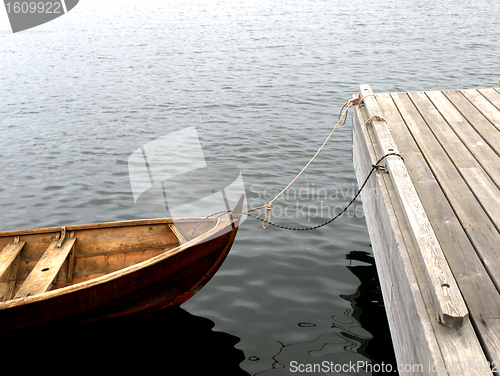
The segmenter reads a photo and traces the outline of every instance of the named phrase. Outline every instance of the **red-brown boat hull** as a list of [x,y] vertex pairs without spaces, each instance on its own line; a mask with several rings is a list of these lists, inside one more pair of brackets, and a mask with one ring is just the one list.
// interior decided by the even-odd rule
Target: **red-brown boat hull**
[[208,240],[189,247],[169,257],[153,262],[117,277],[80,288],[76,285],[68,288],[66,293],[57,293],[43,299],[35,299],[36,296],[23,299],[28,301],[0,311],[0,335],[13,334],[22,332],[50,328],[80,322],[92,321],[181,305],[203,287],[217,271],[229,252],[237,232],[237,226],[233,229],[221,235],[217,233]]

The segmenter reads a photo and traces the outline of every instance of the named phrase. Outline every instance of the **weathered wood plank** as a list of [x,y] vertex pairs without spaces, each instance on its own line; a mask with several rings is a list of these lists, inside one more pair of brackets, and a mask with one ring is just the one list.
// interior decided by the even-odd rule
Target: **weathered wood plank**
[[497,231],[469,188],[449,159],[445,152],[437,141],[418,111],[414,107],[407,94],[403,93],[392,93],[391,95],[408,128],[413,136],[433,173],[439,181],[440,185],[462,226],[466,232],[480,258],[485,266],[497,289],[500,289],[500,277],[497,272],[500,268],[500,255],[495,250],[500,242],[500,235]]
[[176,236],[177,237],[179,241],[179,245],[181,245],[187,242],[187,241],[182,234],[176,227],[174,224],[168,224],[168,226]]
[[[73,225],[66,226],[66,230],[69,232],[75,231],[99,229],[123,227],[127,227],[131,228],[137,226],[151,225],[171,223],[177,223],[175,224],[184,223],[188,224],[194,222],[195,224],[200,221],[200,217],[180,217],[178,218],[159,218],[135,220],[120,221],[114,222]],[[17,230],[2,232],[0,236],[4,237],[19,236],[35,234],[43,234],[59,232],[61,227],[52,227],[48,228],[39,228],[33,229]]]
[[[477,167],[477,163],[481,166],[496,185],[500,188],[500,158],[496,153],[487,143],[475,130],[455,107],[451,103],[447,97],[440,91],[431,91],[425,93],[440,113],[443,118],[449,124],[449,128],[443,125],[443,130],[434,131],[434,133],[443,132],[448,132],[453,131],[459,138],[470,154],[474,156],[476,162],[465,152],[460,158],[466,158],[470,162],[470,167]],[[429,125],[436,129],[437,126],[431,121]],[[443,123],[440,119],[439,124]],[[476,92],[477,96],[481,94]],[[461,167],[467,167],[462,165]]]
[[[477,91],[487,99],[490,103],[493,106],[498,110],[500,110],[500,93],[496,90],[493,88],[485,88],[483,89],[477,89]],[[484,116],[488,117],[487,115]],[[500,126],[499,124],[497,127]]]
[[483,344],[484,350],[487,355],[488,359],[492,362],[496,362],[496,373],[498,376],[498,371],[500,371],[500,363],[499,359],[500,351],[500,318],[490,318],[484,317],[479,325],[477,325],[477,329],[478,335],[481,340]]
[[[421,295],[413,270],[411,262],[408,257],[405,242],[401,234],[398,220],[394,212],[386,186],[386,180],[390,180],[385,173],[377,173],[370,178],[364,191],[361,193],[378,273],[381,281],[381,286],[398,364],[426,365],[437,364],[436,371],[428,374],[443,375],[448,375],[443,366],[444,360],[435,337],[430,318]],[[369,131],[360,121],[363,117],[360,109],[356,106],[354,125],[354,160],[358,182],[363,182],[373,164],[380,156],[375,150],[378,146],[375,136],[370,136]],[[402,371],[401,375],[412,375],[415,373]],[[433,320],[436,326],[445,327]]]
[[13,262],[11,266],[11,269],[9,281],[3,297],[0,297],[0,301],[6,301],[12,299],[15,288],[17,282],[18,274],[20,263],[20,253],[19,253]]
[[[498,205],[498,199],[500,192],[497,185],[490,178],[483,169],[481,165],[472,152],[467,148],[465,143],[477,140],[467,129],[474,131],[466,121],[449,116],[452,105],[442,94],[417,92],[413,92],[408,94],[428,126],[468,186],[497,229],[500,229],[500,205]],[[500,186],[500,175],[497,171],[498,167],[495,162],[499,160],[495,153],[489,148],[490,154],[481,153],[477,156],[485,159],[485,165],[489,165],[492,176],[498,176],[498,182]],[[431,102],[427,96],[434,98],[437,102]]]
[[[460,327],[468,320],[468,311],[460,291],[442,251],[438,241],[405,166],[401,159],[390,156],[387,160],[387,167],[411,232],[414,241],[419,253],[428,280],[430,293],[437,319],[446,326]],[[389,129],[385,121],[373,120],[372,125],[384,155],[398,151]],[[367,97],[364,102],[369,117],[382,114],[374,97]],[[360,87],[362,97],[372,93],[370,88],[366,85]]]
[[58,246],[61,243],[59,239],[54,240],[42,257],[38,262],[28,277],[15,295],[14,299],[40,294],[44,292],[49,288],[59,272],[60,269],[72,249],[76,239],[75,237],[67,238],[62,245]]
[[[456,170],[441,162],[448,160],[446,154],[436,154],[437,142],[428,129],[423,133],[427,127],[416,110],[406,112],[404,106],[396,107],[401,101],[410,100],[405,93],[392,93],[393,104],[387,101],[380,101],[384,116],[395,125],[391,128],[400,146],[405,144],[405,150],[413,151],[414,158],[407,158],[406,163],[426,211],[431,221],[470,311],[470,315],[489,360],[499,359],[500,329],[499,323],[500,311],[500,297],[494,282],[489,274],[490,269],[496,275],[493,257],[497,257],[495,250],[495,231],[490,224],[483,225],[482,219],[488,223],[488,218],[479,206]],[[456,214],[473,212],[476,222],[472,220],[464,224]],[[409,128],[402,121],[398,122],[390,117],[391,112],[399,115],[399,110]],[[416,144],[411,146],[411,140],[417,140],[423,155],[419,155]],[[383,95],[377,94],[378,99]]]
[[11,242],[6,245],[0,253],[0,278],[4,274],[9,267],[16,258],[24,246],[26,242]]
[[407,128],[390,94],[377,94],[377,100],[384,115],[393,126],[391,130],[395,137],[398,147],[411,155],[405,162],[422,203],[431,222],[448,261],[466,301],[472,303],[471,308],[477,308],[476,316],[491,317],[500,317],[500,296],[496,296],[497,292],[495,286],[490,279],[480,258],[475,251],[469,238],[474,237],[474,233],[467,234],[458,219],[443,190],[449,188],[445,184],[442,189],[415,142],[412,135]]
[[18,236],[16,236],[13,242],[7,244],[4,248],[0,254],[0,278],[5,277],[5,275],[10,268],[7,285],[2,295],[0,295],[0,302],[3,301],[10,300],[12,297],[16,282],[20,263],[20,254],[26,242],[20,242]]
[[478,133],[499,156],[500,154],[500,134],[499,129],[488,120],[484,116],[459,90],[447,90],[443,92]]
[[[460,288],[464,285],[463,295],[471,297],[472,302],[476,308],[475,317],[479,325],[487,326],[480,322],[483,317],[488,316],[492,317],[500,312],[500,299],[492,299],[496,293],[495,287],[489,278],[460,224],[454,214],[443,193],[400,115],[389,93],[375,95],[383,115],[391,126],[391,130],[399,150],[404,150],[405,156],[405,163],[440,243],[455,276]],[[438,324],[434,321],[430,321],[433,333],[436,337],[444,361],[448,364],[457,364],[463,361],[468,362],[486,361],[480,342],[471,323],[460,329],[448,328]],[[416,249],[412,245],[411,237],[408,230],[403,227],[404,221],[398,220],[412,264],[413,269],[419,284],[418,289],[424,293],[427,289],[427,284],[424,272],[419,263]],[[430,317],[434,316],[427,293],[422,295]],[[393,198],[392,202],[396,215],[400,218],[405,218],[397,204],[397,199]],[[477,374],[468,371],[462,374]],[[496,324],[488,322],[488,326]],[[482,305],[475,305],[476,301]],[[495,335],[489,339],[499,337]],[[400,278],[405,278],[403,273]],[[500,327],[495,327],[495,332]],[[391,190],[387,191],[391,196]],[[471,310],[471,319],[473,314]]]

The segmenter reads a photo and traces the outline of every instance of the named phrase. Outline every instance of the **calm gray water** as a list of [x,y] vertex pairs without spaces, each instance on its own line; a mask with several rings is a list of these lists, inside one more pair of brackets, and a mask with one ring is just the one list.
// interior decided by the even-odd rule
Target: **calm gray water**
[[[500,8],[494,0],[420,1],[377,0],[350,2],[333,0],[257,1],[228,0],[110,1],[83,0],[70,13],[52,22],[12,35],[5,13],[0,12],[0,230],[5,230],[133,219],[155,216],[135,207],[128,174],[127,157],[143,144],[174,131],[196,126],[207,162],[234,164],[241,169],[250,206],[264,205],[282,189],[309,160],[332,129],[341,106],[357,92],[359,84],[370,84],[375,92],[463,88],[496,86],[500,77],[498,48]],[[161,340],[171,363],[180,358],[186,375],[194,362],[220,374],[290,375],[295,364],[347,364],[358,361],[390,362],[394,357],[371,256],[370,243],[360,201],[342,217],[317,231],[294,232],[273,228],[262,230],[260,221],[250,218],[244,221],[229,257],[211,282],[174,317],[167,313],[112,329],[105,325],[96,328],[103,338],[122,338],[128,330],[134,333],[137,348]],[[274,221],[289,226],[307,226],[325,221],[349,201],[355,190],[351,150],[351,120],[339,128],[327,147],[287,195],[275,203]],[[361,371],[343,374],[369,374]]]

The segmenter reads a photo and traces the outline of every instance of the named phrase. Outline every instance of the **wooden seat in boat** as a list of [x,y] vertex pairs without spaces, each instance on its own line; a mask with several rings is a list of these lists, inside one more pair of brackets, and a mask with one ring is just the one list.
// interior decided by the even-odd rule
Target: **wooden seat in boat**
[[4,296],[0,296],[0,301],[8,300],[10,299],[14,288],[15,282],[15,278],[17,274],[17,270],[19,265],[19,259],[20,253],[26,242],[20,242],[18,235],[13,242],[7,244],[0,253],[0,278],[8,271],[9,267],[13,266],[10,271],[9,286]]
[[[53,241],[38,262],[16,294],[14,298],[22,298],[28,296],[40,294],[47,291],[57,277],[58,273],[66,259],[72,250],[76,239],[73,232],[68,239],[65,238],[66,234],[65,228],[63,228],[60,238]],[[72,267],[74,258],[72,253],[70,261],[70,266],[68,269],[68,278],[71,279]]]

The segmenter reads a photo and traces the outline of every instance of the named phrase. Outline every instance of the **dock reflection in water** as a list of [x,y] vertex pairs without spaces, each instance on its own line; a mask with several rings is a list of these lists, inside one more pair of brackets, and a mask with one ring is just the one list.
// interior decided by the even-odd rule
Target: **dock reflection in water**
[[344,299],[350,301],[353,309],[351,316],[358,321],[361,326],[371,333],[371,338],[364,343],[362,347],[358,351],[371,359],[374,364],[378,363],[391,364],[393,369],[397,369],[396,361],[390,336],[387,336],[389,329],[381,290],[374,258],[366,252],[352,251],[345,257],[352,261],[347,268],[360,280],[360,284],[355,293],[350,295],[340,295]]
[[[310,340],[287,343],[277,340],[280,346],[278,351],[272,356],[272,360],[267,360],[269,367],[253,373],[253,376],[272,375],[289,375],[296,372],[301,374],[314,371],[314,369],[307,370],[306,365],[316,366],[323,374],[344,374],[364,376],[382,374],[375,370],[397,370],[397,365],[392,345],[391,339],[387,334],[389,330],[386,314],[374,259],[370,253],[358,251],[352,251],[345,256],[350,261],[347,267],[361,282],[353,294],[339,296],[351,303],[351,308],[347,309],[342,313],[331,316],[330,325],[321,329],[319,324],[312,322],[300,322],[296,325],[306,331],[324,332]],[[344,366],[345,372],[335,372],[335,366]],[[254,356],[250,356],[249,361],[259,361],[260,359]],[[354,372],[347,366],[356,365]],[[367,368],[358,364],[370,364]]]
[[228,333],[213,331],[214,324],[211,320],[191,314],[181,308],[174,308],[169,310],[159,311],[147,317],[141,318],[122,318],[65,328],[2,339],[2,358],[10,364],[14,364],[28,372],[56,368],[65,373],[92,371],[97,374],[126,372],[126,374],[136,371],[167,375],[199,375],[203,374],[243,376],[250,375],[238,366],[245,357],[242,351],[234,347],[241,339]]

